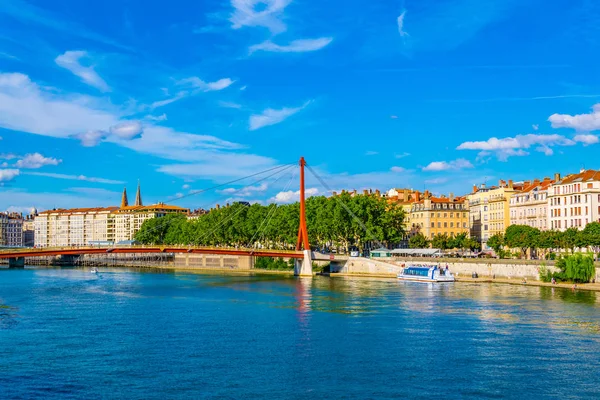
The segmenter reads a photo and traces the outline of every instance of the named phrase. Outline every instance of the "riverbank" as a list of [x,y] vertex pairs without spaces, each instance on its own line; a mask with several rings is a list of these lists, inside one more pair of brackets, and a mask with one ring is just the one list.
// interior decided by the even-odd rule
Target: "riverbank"
[[[522,279],[493,278],[487,277],[475,278],[467,277],[457,277],[455,283],[470,283],[493,284],[502,284],[526,286],[549,287],[567,289],[573,289],[573,283],[558,283],[554,284],[538,281],[527,280],[527,283],[523,283]],[[383,273],[379,274],[369,273],[334,273],[327,276],[334,278],[338,277],[353,278],[380,278],[393,279],[397,280],[397,276],[395,274]],[[600,283],[589,283],[585,284],[577,284],[576,290],[596,291],[600,293]]]

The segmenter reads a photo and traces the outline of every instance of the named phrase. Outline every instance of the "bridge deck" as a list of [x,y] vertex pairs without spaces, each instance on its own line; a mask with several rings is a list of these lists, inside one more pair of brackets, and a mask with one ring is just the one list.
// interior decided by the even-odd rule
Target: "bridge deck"
[[135,253],[139,254],[146,253],[180,253],[203,254],[225,255],[246,256],[295,258],[299,259],[303,259],[303,253],[298,251],[270,250],[244,249],[214,248],[161,246],[162,247],[91,247],[69,248],[46,248],[36,249],[4,250],[0,251],[0,259],[26,257],[41,257],[65,255],[72,255],[126,253],[131,254]]

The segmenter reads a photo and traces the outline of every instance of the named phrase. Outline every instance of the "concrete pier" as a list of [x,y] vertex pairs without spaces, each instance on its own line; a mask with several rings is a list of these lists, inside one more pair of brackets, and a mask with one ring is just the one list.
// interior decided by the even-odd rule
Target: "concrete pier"
[[304,258],[302,259],[295,259],[294,266],[294,276],[313,276],[312,267],[312,259],[310,250],[303,250]]

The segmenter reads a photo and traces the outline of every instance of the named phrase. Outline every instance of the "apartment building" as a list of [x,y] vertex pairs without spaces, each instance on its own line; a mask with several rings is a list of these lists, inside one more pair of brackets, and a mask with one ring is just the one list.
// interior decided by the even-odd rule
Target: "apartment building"
[[582,229],[590,222],[600,222],[600,171],[583,169],[577,174],[572,174],[560,179],[560,175],[556,177],[556,182],[548,189],[548,217],[550,229],[562,231],[572,227]]
[[560,179],[560,175],[557,174],[554,180],[546,176],[543,180],[535,179],[532,181],[524,181],[522,190],[510,196],[510,225],[527,225],[542,230],[549,230],[550,226],[548,219],[549,212],[548,203],[548,191],[552,184],[556,182],[556,179]]
[[15,247],[21,247],[24,245],[23,230],[23,216],[18,213],[0,213],[0,246]]
[[502,234],[510,224],[510,199],[512,195],[520,191],[523,186],[523,182],[515,183],[511,180],[506,181],[500,180],[497,186],[488,187],[484,184],[478,186],[474,186],[472,193],[467,196],[468,204],[471,236],[482,243],[482,249],[488,250],[487,242],[490,237],[496,234]]
[[176,213],[189,214],[189,209],[160,203],[144,207],[141,203],[141,195],[139,185],[135,205],[129,207],[125,189],[124,191],[120,207],[77,208],[73,209],[58,209],[41,212],[34,219],[34,241],[36,247],[64,247],[115,243],[132,240],[141,227],[144,221],[152,218],[165,216],[170,213]]
[[432,195],[429,191],[421,192],[408,189],[390,189],[387,193],[387,201],[401,204],[405,212],[405,223],[407,231],[411,234],[421,233],[429,239],[438,234],[445,234],[449,236],[455,236],[462,233],[469,233],[469,219],[466,198],[462,197],[456,197],[451,193],[447,196],[443,195],[437,196]]

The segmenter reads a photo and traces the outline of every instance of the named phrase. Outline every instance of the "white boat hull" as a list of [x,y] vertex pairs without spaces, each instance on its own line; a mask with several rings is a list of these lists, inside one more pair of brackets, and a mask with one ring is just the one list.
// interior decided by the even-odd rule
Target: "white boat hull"
[[428,277],[408,276],[399,275],[396,277],[400,280],[409,281],[421,282],[432,283],[440,283],[455,282],[455,278],[452,276],[442,276],[432,279]]

